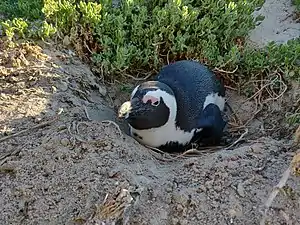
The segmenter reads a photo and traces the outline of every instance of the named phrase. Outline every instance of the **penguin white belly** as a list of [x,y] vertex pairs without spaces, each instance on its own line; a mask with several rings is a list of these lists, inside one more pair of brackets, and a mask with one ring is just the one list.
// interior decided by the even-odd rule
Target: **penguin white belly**
[[[184,145],[189,143],[193,137],[195,132],[199,132],[203,129],[194,129],[190,132],[186,132],[175,127],[175,123],[174,125],[170,124],[167,123],[167,124],[161,127],[157,128],[153,128],[145,130],[137,130],[133,128],[130,125],[131,134],[137,141],[145,145],[158,148],[158,147],[169,143],[170,142],[177,142]],[[138,135],[134,135],[134,133],[136,134]]]
[[[158,147],[169,143],[170,142],[177,142],[180,144],[184,145],[188,144],[196,133],[201,132],[202,128],[197,129],[197,128],[193,129],[189,132],[185,132],[175,125],[176,111],[171,111],[169,120],[166,124],[160,127],[143,130],[138,130],[129,125],[130,129],[131,136],[135,139],[142,144],[158,148]],[[225,102],[225,98],[217,94],[219,93],[212,93],[206,97],[204,102],[203,109],[208,105],[212,103],[218,106],[221,112],[224,110]],[[174,105],[174,109],[176,108]]]
[[225,98],[221,96],[218,95],[218,93],[212,93],[206,97],[205,100],[204,105],[203,103],[203,108],[204,110],[206,106],[212,103],[213,104],[217,105],[219,107],[220,111],[223,111],[225,106]]

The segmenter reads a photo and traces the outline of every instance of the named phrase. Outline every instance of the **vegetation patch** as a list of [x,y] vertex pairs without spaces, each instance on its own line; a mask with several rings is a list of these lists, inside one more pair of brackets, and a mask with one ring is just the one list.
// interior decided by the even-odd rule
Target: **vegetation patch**
[[2,0],[0,3],[0,8],[1,14],[7,18],[12,19],[16,17],[20,17],[25,18],[31,21],[35,21],[34,20],[43,18],[42,7],[43,9],[44,3],[43,5],[43,0],[33,0],[29,1],[25,0]]
[[294,0],[292,1],[295,6],[297,11],[300,12],[300,0]]
[[[238,90],[250,98],[260,96],[266,99],[275,99],[283,94],[287,87],[289,79],[300,81],[300,40],[292,40],[285,44],[278,45],[271,43],[263,49],[255,49],[245,44],[245,39],[250,30],[254,28],[256,22],[252,14],[256,7],[262,4],[262,0],[248,1],[243,0],[229,1],[205,0],[201,1],[191,0],[125,0],[120,2],[119,6],[114,6],[111,0],[92,1],[74,0],[47,0],[43,1],[37,0],[28,1],[20,0],[16,3],[11,0],[4,0],[0,5],[0,14],[5,16],[1,23],[2,31],[10,42],[19,38],[42,39],[46,40],[54,37],[73,47],[81,58],[89,61],[96,72],[103,75],[106,80],[124,79],[128,81],[132,79],[139,79],[153,75],[165,64],[182,59],[194,59],[206,64],[225,80],[226,85]],[[299,0],[293,2],[299,7]]]
[[300,0],[292,0],[293,4],[294,4],[296,9],[295,12],[295,16],[294,17],[295,21],[299,23],[300,21]]

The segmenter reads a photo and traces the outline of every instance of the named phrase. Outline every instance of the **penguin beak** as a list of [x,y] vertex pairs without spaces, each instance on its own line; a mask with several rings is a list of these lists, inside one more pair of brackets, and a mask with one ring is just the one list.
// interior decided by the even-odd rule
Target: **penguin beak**
[[118,112],[118,116],[120,119],[124,119],[128,121],[129,121],[132,119],[136,119],[141,113],[141,112],[145,111],[144,106],[144,104],[138,98],[134,98],[129,101],[123,103],[120,108]]
[[119,109],[118,114],[118,118],[123,119],[127,119],[129,116],[129,114],[132,108],[131,106],[131,102],[129,101],[125,102],[124,102]]

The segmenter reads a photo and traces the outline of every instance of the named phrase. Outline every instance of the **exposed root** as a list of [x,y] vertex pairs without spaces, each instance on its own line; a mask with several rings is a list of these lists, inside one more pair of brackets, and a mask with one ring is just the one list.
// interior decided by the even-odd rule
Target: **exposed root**
[[236,88],[226,85],[223,86],[227,89],[229,89],[234,91],[238,91],[237,88]]
[[188,157],[192,157],[196,155],[197,156],[201,156],[217,151],[222,149],[222,147],[220,146],[215,146],[217,147],[213,147],[201,149],[197,149],[193,148],[186,151],[179,155],[178,154],[178,158]]
[[[287,91],[288,87],[284,82],[282,78],[282,76],[277,70],[273,75],[275,76],[270,80],[262,79],[264,80],[252,80],[243,85],[246,86],[252,83],[255,88],[258,89],[254,94],[244,101],[241,103],[243,104],[252,100],[256,101],[255,102],[255,109],[251,116],[248,120],[238,127],[235,127],[236,130],[247,127],[250,122],[255,118],[257,114],[261,112],[264,106],[271,101],[277,101],[281,99],[286,91]],[[268,97],[264,97],[266,94]]]
[[88,120],[91,121],[92,121],[92,120],[89,115],[86,107],[84,105],[83,108],[84,106],[84,111]]
[[282,210],[279,211],[286,221],[286,224],[288,225],[292,225],[292,222],[289,217],[287,213]]
[[[265,203],[265,211],[264,209],[262,220],[260,221],[260,225],[265,225],[266,223],[267,215],[268,211],[277,195],[280,191],[286,184],[286,183],[290,176],[292,171],[297,175],[297,168],[300,168],[300,152],[295,155],[290,163],[288,168],[286,169],[277,185],[273,188],[273,190],[269,196],[269,197]],[[299,143],[298,137],[300,130],[300,126],[299,126],[295,133],[296,133],[295,136],[294,142],[292,146],[300,144]],[[284,212],[282,211],[281,213],[286,220],[288,225],[290,222],[288,215]]]
[[245,128],[245,130],[243,134],[241,134],[241,136],[234,142],[224,149],[227,150],[228,150],[233,147],[241,141],[248,133],[248,128]]
[[300,176],[300,150],[293,158],[291,163],[293,174],[296,176]]
[[[233,115],[234,123],[237,124],[239,125],[237,126],[241,126],[243,123],[242,122],[235,111],[233,109],[228,102],[227,100],[225,103],[225,104],[232,113]],[[232,125],[232,123],[228,123],[231,125]]]
[[170,162],[176,159],[176,157],[171,157],[173,156],[169,153],[163,151],[157,148],[146,145],[144,146],[150,150],[151,151],[149,151],[151,155],[155,157],[157,159],[164,162]]
[[[89,142],[89,141],[84,139],[80,134],[79,127],[80,125],[85,124],[87,126],[89,126],[88,122],[82,122],[84,121],[79,122],[73,121],[68,127],[68,129],[67,129],[70,136],[72,137],[73,141],[73,145],[74,147],[75,143],[76,140],[80,142],[85,143]],[[105,120],[100,122],[105,126],[108,126],[112,124],[117,128],[118,132],[118,134],[122,137],[123,137],[122,132],[120,128],[115,122],[109,120]],[[75,132],[74,133],[70,130],[75,130]]]
[[153,74],[150,73],[146,76],[142,78],[138,78],[133,76],[129,74],[124,73],[123,76],[124,76],[131,79],[135,81],[144,81],[151,77]]
[[123,139],[123,135],[121,130],[118,124],[117,125],[114,121],[108,120],[104,120],[100,122],[106,126],[108,126],[112,124],[117,128],[119,134]]
[[[102,124],[106,126],[108,126],[112,124],[117,128],[119,134],[123,139],[123,135],[121,130],[119,126],[116,122],[109,120],[105,120],[101,121]],[[91,121],[93,120],[91,119],[85,106],[84,105],[84,109],[87,119]]]
[[227,71],[220,69],[216,67],[215,67],[214,71],[221,72],[219,73],[233,74],[238,70],[238,66],[232,71]]
[[168,162],[180,159],[181,158],[191,157],[198,156],[198,157],[201,156],[220,150],[228,150],[238,144],[244,137],[244,136],[248,134],[248,130],[246,127],[245,131],[236,141],[225,148],[222,146],[218,146],[199,148],[192,148],[187,150],[180,154],[173,154],[165,152],[157,148],[156,148],[149,146],[146,145],[145,148],[146,147],[151,150],[152,150],[151,153],[157,153],[161,154],[159,156],[156,154],[151,154],[153,155],[158,159],[162,161]]
[[265,204],[265,209],[264,211],[262,220],[260,221],[260,225],[265,225],[266,223],[267,215],[268,211],[272,204],[275,198],[279,192],[285,185],[290,175],[291,170],[291,166],[289,166],[283,174],[282,177],[279,182],[274,188],[270,195]]
[[[73,138],[74,142],[73,140],[73,147],[75,144],[75,140],[79,141],[80,142],[86,143],[87,141],[83,139],[80,135],[74,134],[71,132],[71,128],[72,126],[75,127],[75,121],[73,121],[70,125],[69,127],[68,125],[68,129],[69,135]],[[76,129],[77,133],[79,133],[78,130],[78,125],[77,123]]]
[[[260,83],[261,88],[249,98],[244,102],[247,102],[256,97],[257,97],[261,100],[262,100],[262,103],[266,103],[270,101],[275,101],[282,97],[283,95],[287,90],[287,86],[284,82],[280,73],[276,71],[275,73],[276,77],[271,80],[261,80],[251,81],[251,83],[255,83],[260,82],[261,84]],[[271,88],[275,85],[280,85],[278,86],[279,90],[279,94],[275,93],[274,88]],[[265,91],[270,97],[263,100],[262,96],[264,91]]]
[[298,145],[300,142],[300,125],[299,125],[295,133],[294,142],[295,145]]
[[9,152],[0,157],[0,158],[2,161],[0,162],[0,166],[2,166],[7,160],[10,156],[12,156],[16,155],[21,152],[21,149],[16,149],[16,150]]
[[250,97],[243,102],[244,103],[248,102],[254,98],[260,95],[261,95],[262,92],[269,86],[273,84],[273,82],[268,80],[257,80],[255,81],[251,81],[251,83],[260,82],[262,82],[267,81],[268,83],[264,85],[256,92]]

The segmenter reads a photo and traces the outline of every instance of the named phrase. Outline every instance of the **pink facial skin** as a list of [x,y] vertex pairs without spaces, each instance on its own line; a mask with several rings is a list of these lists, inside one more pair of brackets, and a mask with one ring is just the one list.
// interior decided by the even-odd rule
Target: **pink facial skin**
[[147,103],[150,99],[151,103],[152,104],[153,104],[159,101],[159,99],[153,96],[147,95],[145,96],[144,96],[142,100],[144,104],[145,103]]

